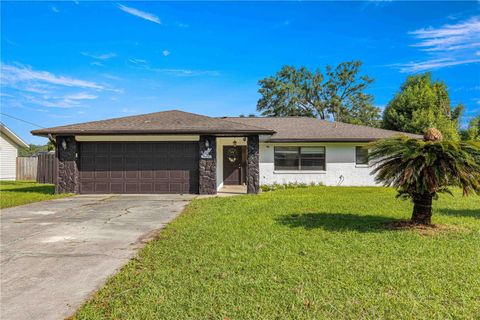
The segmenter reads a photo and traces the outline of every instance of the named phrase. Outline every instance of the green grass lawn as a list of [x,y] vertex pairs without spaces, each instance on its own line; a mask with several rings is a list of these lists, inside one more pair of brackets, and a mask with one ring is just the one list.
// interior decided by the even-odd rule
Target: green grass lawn
[[30,181],[0,181],[0,208],[6,208],[25,204],[68,196],[68,194],[54,195],[55,189],[54,185],[48,184],[41,184]]
[[276,191],[259,195],[195,200],[186,211],[149,244],[78,311],[75,317],[79,319],[441,319],[477,319],[480,315],[480,196],[465,198],[457,191],[454,197],[443,195],[435,202],[434,223],[450,226],[427,234],[414,230],[394,230],[386,225],[391,222],[409,218],[412,206],[410,202],[395,199],[395,191],[386,188],[310,187],[300,189]]

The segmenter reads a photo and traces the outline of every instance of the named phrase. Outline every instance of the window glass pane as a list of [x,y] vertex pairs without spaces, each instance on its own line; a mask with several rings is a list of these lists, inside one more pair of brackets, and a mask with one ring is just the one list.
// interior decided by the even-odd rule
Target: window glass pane
[[325,147],[301,147],[301,153],[300,170],[325,170]]
[[361,146],[357,146],[356,149],[356,164],[368,164],[368,149]]
[[275,170],[299,170],[299,147],[274,147],[274,164]]

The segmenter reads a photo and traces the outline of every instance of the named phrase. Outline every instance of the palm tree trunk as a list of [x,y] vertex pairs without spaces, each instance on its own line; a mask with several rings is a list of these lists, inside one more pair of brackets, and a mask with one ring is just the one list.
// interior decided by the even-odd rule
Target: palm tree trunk
[[423,194],[418,194],[413,197],[414,206],[411,221],[416,224],[429,225],[431,224],[432,210],[432,195],[428,193]]

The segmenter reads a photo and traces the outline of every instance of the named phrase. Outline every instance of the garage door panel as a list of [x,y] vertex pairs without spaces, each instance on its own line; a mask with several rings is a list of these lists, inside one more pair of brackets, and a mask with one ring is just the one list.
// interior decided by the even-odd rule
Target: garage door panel
[[95,170],[98,171],[108,170],[109,168],[109,156],[107,155],[95,155],[94,158],[94,162]]
[[95,167],[95,159],[92,157],[87,157],[89,158],[85,158],[83,162],[83,168],[86,170],[91,170],[93,171]]
[[114,143],[110,144],[110,153],[113,154],[122,154],[124,153],[125,145],[124,143],[117,143],[113,144]]
[[80,185],[80,193],[82,193],[87,194],[94,193],[95,190],[94,185],[95,183],[92,181],[82,181],[82,183]]
[[139,150],[139,145],[135,143],[124,143],[124,150],[125,154],[129,155],[134,154],[138,154]]
[[124,183],[122,182],[117,183],[113,182],[110,185],[111,193],[120,193],[120,194],[125,192],[124,189]]
[[95,182],[94,185],[94,193],[113,193],[111,192],[110,191],[110,185],[108,182],[104,182],[105,181],[101,182]]
[[139,143],[139,152],[141,153],[152,154],[154,150],[153,149],[153,144],[151,143]]
[[153,182],[149,183],[148,183],[143,182],[139,184],[139,189],[140,193],[154,193]]
[[89,180],[94,179],[95,172],[93,171],[81,171],[79,177],[80,175],[80,179]]
[[155,180],[167,180],[168,182],[169,176],[169,172],[168,170],[164,170],[160,169],[161,170],[155,170],[154,172],[154,176]]
[[154,183],[154,193],[169,193],[170,191],[169,185],[169,181],[168,180],[163,182],[158,182],[158,181]]
[[126,171],[124,172],[125,178],[125,179],[130,180],[135,180],[139,178],[139,172],[135,170],[136,171]]
[[173,181],[177,181],[175,182],[182,181],[184,177],[183,171],[181,170],[171,170],[170,173],[170,179]]
[[95,144],[95,153],[101,153],[108,154],[110,151],[110,145],[112,144],[108,144],[98,143],[99,144]]
[[93,153],[95,153],[96,148],[95,144],[81,144],[80,147],[81,145],[80,149],[82,154]]
[[102,180],[109,179],[110,177],[110,171],[104,170],[106,171],[95,171],[94,174],[94,179],[98,180]]
[[127,183],[129,182],[125,183],[125,193],[138,193],[138,183]]
[[80,193],[198,193],[198,143],[166,142],[114,142],[110,143],[84,142],[80,144]]

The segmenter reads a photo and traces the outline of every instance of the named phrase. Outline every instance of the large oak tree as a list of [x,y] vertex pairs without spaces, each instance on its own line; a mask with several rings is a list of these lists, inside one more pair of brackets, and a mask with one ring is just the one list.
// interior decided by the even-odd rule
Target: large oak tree
[[380,110],[373,106],[373,96],[366,93],[366,89],[374,81],[369,76],[360,74],[360,68],[362,64],[360,61],[341,62],[335,69],[327,65],[325,76],[319,69],[312,71],[304,67],[285,66],[273,76],[268,77],[259,81],[260,88],[258,92],[262,95],[257,104],[257,109],[263,116],[302,116],[315,117],[321,119],[330,119],[342,122],[375,126],[379,124]]

